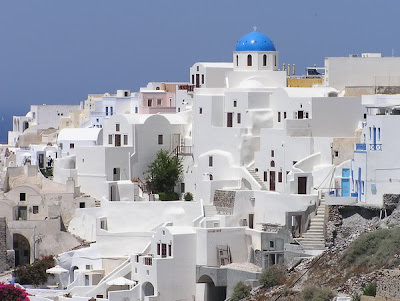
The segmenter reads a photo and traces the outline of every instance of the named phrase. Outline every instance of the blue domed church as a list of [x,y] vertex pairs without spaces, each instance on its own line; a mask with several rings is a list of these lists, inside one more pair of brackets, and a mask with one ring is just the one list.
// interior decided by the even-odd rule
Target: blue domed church
[[264,34],[256,30],[256,27],[255,30],[245,35],[238,41],[236,45],[236,49],[233,54],[233,59],[234,69],[241,70],[255,71],[270,70],[278,70],[278,53],[271,39]]

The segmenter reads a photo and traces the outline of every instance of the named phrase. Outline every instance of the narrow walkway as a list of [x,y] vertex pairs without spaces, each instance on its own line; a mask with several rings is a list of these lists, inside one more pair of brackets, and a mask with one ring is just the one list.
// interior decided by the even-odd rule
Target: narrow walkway
[[296,239],[304,249],[309,250],[321,250],[325,249],[325,239],[324,235],[325,219],[325,201],[323,198],[317,210],[317,214],[311,219],[309,228],[304,234],[303,232],[302,238],[298,238]]

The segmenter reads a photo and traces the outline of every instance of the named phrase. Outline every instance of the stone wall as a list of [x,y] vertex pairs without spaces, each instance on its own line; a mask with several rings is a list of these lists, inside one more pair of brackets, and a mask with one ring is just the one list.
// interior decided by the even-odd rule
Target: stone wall
[[216,190],[214,194],[214,200],[213,202],[216,207],[218,214],[232,214],[233,212],[235,197],[236,193],[235,191],[217,190]]
[[377,285],[377,296],[378,296],[395,300],[400,300],[400,270],[383,270],[382,273],[382,277],[378,280]]
[[4,217],[3,217],[1,218],[0,219],[0,272],[2,272],[6,270],[7,268],[7,228],[6,221]]

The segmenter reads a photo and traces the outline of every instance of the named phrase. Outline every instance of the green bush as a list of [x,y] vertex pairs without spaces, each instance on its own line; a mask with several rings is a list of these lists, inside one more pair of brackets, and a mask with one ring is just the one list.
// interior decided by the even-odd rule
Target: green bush
[[302,292],[302,296],[304,301],[329,301],[336,295],[330,288],[324,287],[310,286],[308,286],[304,288]]
[[281,284],[285,281],[286,277],[286,270],[283,266],[275,265],[268,268],[261,273],[259,280],[260,284],[265,287],[268,288],[272,287],[276,285]]
[[370,296],[371,296],[375,297],[376,295],[376,284],[377,283],[373,282],[371,283],[363,289],[363,295]]
[[158,193],[160,202],[161,201],[174,201],[179,200],[179,197],[177,193],[173,192],[161,192],[159,193]]
[[36,259],[34,263],[22,266],[17,267],[14,271],[14,276],[17,282],[21,284],[30,284],[36,286],[42,285],[46,283],[49,275],[45,271],[55,265],[55,261],[53,256],[46,256],[40,259]]
[[184,200],[187,201],[192,201],[193,199],[193,194],[189,192],[186,192],[184,195]]
[[351,301],[361,301],[361,295],[359,294],[355,294],[351,297]]
[[250,296],[251,289],[250,286],[249,286],[245,284],[241,281],[239,281],[233,288],[233,292],[230,298],[231,301],[238,301],[249,296]]
[[355,241],[346,252],[343,258],[343,265],[346,266],[354,265],[356,267],[364,266],[367,267],[381,267],[396,254],[400,248],[400,227],[390,229],[381,229],[370,233],[364,234]]

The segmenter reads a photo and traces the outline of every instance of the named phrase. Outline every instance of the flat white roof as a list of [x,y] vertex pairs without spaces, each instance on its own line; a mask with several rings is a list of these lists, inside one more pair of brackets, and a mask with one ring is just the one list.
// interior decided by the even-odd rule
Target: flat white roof
[[327,93],[332,92],[338,92],[337,90],[331,87],[315,87],[309,88],[293,87],[289,87],[287,88],[283,88],[289,97],[326,97]]

